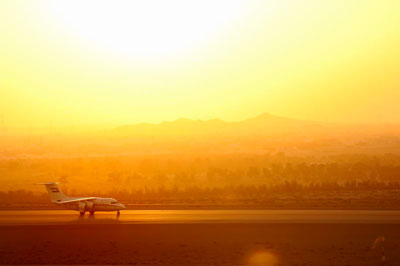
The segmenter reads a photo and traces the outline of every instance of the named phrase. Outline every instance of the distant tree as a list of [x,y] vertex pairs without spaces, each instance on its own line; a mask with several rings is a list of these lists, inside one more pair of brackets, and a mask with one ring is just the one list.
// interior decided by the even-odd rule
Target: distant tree
[[121,181],[121,174],[118,172],[112,172],[108,174],[108,182],[113,183],[120,183]]

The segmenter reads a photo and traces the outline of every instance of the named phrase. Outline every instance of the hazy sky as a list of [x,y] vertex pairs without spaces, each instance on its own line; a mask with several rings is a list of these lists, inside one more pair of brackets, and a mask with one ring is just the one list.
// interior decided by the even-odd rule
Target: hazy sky
[[309,1],[285,0],[169,1],[79,1],[1,0],[0,5],[0,116],[7,126],[79,125],[84,124],[112,125],[142,122],[156,122],[184,117],[198,119],[221,118],[227,120],[241,120],[264,112],[296,118],[328,121],[365,122],[400,122],[400,1],[365,0]]

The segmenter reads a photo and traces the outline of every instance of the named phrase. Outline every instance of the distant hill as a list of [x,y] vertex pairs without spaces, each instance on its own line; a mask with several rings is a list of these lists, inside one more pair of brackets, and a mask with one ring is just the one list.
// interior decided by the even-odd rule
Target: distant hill
[[184,153],[193,156],[201,154],[260,154],[282,152],[301,156],[308,155],[317,155],[326,156],[330,154],[369,154],[400,153],[400,125],[374,124],[338,124],[294,119],[265,113],[258,116],[238,122],[229,122],[218,119],[204,120],[195,120],[184,118],[156,124],[145,123],[133,125],[127,125],[109,129],[73,134],[36,134],[7,137],[3,135],[0,147],[0,158],[14,158],[30,156],[78,156],[85,155],[90,156],[148,154],[165,154]]
[[205,120],[195,120],[184,118],[180,118],[174,121],[164,122],[157,124],[144,123],[140,124],[119,126],[112,131],[112,134],[120,136],[157,136],[162,135],[169,136],[192,135],[221,135],[238,135],[260,133],[283,132],[307,129],[314,127],[319,127],[323,124],[319,122],[299,120],[283,117],[276,116],[266,113],[261,114],[261,115],[245,120],[237,122],[227,122],[219,119]]

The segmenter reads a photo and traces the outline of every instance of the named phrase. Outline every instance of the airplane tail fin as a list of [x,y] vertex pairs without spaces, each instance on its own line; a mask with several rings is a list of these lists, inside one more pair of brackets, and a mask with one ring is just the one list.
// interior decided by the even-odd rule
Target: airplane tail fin
[[36,185],[45,185],[52,202],[56,203],[59,202],[64,201],[69,199],[68,197],[63,194],[57,183],[53,182],[48,182],[50,183],[39,183]]

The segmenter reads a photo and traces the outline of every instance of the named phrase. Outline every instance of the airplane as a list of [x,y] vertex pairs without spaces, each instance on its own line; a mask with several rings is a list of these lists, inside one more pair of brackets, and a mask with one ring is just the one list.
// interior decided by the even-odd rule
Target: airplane
[[45,185],[49,195],[51,199],[51,202],[66,209],[79,211],[81,216],[83,216],[87,210],[92,216],[96,211],[117,211],[117,215],[120,215],[120,210],[126,208],[123,204],[112,198],[88,197],[69,197],[63,194],[57,183],[53,182],[49,182],[47,183],[39,183],[36,185]]

